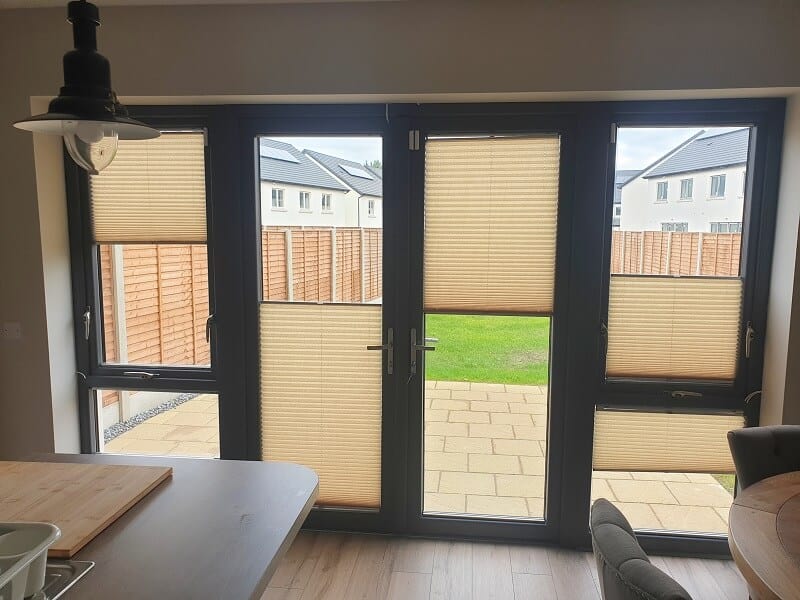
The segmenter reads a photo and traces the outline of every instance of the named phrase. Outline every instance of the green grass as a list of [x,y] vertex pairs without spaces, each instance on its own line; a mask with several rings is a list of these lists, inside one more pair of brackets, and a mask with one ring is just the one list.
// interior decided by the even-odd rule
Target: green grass
[[436,351],[426,353],[426,379],[433,380],[543,385],[548,383],[548,369],[550,326],[550,319],[540,317],[476,316],[452,315],[427,315],[425,336],[439,338]]
[[721,486],[722,485],[732,496],[734,492],[735,480],[735,475],[731,474],[714,474],[713,476]]

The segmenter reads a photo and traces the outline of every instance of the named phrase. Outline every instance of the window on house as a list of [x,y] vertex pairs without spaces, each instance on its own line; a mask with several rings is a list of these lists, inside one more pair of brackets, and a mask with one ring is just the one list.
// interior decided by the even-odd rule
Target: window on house
[[711,233],[741,233],[742,229],[742,222],[713,222],[710,224],[711,228]]
[[711,187],[710,198],[723,198],[725,195],[725,189],[726,177],[723,173],[723,175],[715,175],[711,177]]
[[742,172],[741,177],[741,184],[740,197],[744,197],[746,190],[746,172]]
[[618,217],[621,216],[621,205],[615,205],[614,210],[614,215]]
[[311,211],[310,202],[310,192],[300,191],[299,194],[299,209],[302,211]]
[[332,205],[331,194],[327,193],[323,193],[321,197],[321,208],[322,212],[332,212]]
[[657,187],[657,198],[656,196],[657,201],[666,201],[668,194],[668,182],[658,182]]
[[368,200],[368,216],[371,217],[375,217],[375,200]]
[[681,187],[680,192],[680,200],[691,200],[693,196],[693,179],[689,178],[690,179],[682,179],[680,182]]
[[282,189],[273,188],[271,193],[272,197],[271,204],[273,209],[282,209],[285,207],[284,202],[284,190]]
[[666,222],[661,224],[661,232],[688,232],[688,222]]

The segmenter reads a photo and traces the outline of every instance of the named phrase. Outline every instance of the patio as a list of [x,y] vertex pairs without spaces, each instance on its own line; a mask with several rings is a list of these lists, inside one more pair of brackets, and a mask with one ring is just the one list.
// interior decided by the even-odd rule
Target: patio
[[[534,386],[439,381],[426,383],[425,470],[425,511],[498,515],[521,517],[542,517],[544,510],[547,402],[547,386]],[[599,472],[593,473],[592,498],[605,497],[617,504],[637,528],[680,530],[725,533],[732,496],[712,475],[683,473]],[[200,395],[170,410],[156,415],[105,444],[105,452],[213,457],[219,456],[217,401],[214,395]]]

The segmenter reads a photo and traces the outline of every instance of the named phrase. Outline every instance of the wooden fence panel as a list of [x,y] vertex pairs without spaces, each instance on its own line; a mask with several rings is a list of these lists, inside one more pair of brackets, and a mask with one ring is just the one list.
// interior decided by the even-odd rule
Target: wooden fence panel
[[720,234],[689,232],[665,232],[653,231],[639,232],[614,230],[612,234],[611,261],[611,272],[629,274],[665,274],[691,276],[695,275],[712,276],[738,276],[741,250],[741,234],[724,233]]
[[[107,362],[113,363],[118,361],[117,344],[115,332],[113,283],[112,276],[112,257],[110,245],[102,244],[100,250],[101,291],[103,308],[103,331],[105,358]],[[119,393],[113,390],[102,391],[102,400],[103,406],[108,406],[118,401]]]
[[370,302],[382,296],[382,229],[376,228],[364,230],[365,257],[364,261],[365,293],[365,301]]
[[126,318],[128,349],[128,362],[134,364],[162,364],[160,329],[160,285],[157,246],[153,244],[144,245],[124,245],[123,258],[125,278],[124,283],[126,306]]
[[262,242],[263,300],[288,300],[287,276],[286,267],[286,234],[282,228],[262,228]]
[[337,240],[336,246],[337,254],[337,302],[361,302],[361,243],[360,230],[356,228],[340,228],[336,230]]
[[191,293],[193,317],[194,341],[193,347],[194,365],[210,365],[210,345],[206,340],[206,322],[210,313],[209,294],[208,259],[207,247],[202,244],[193,244],[191,248],[192,293]]

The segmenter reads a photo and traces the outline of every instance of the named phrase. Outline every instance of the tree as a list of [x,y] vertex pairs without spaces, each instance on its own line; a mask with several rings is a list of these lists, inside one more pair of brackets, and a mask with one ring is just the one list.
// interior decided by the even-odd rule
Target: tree
[[379,159],[375,159],[370,161],[365,161],[364,164],[365,166],[378,169],[382,169],[382,161]]

